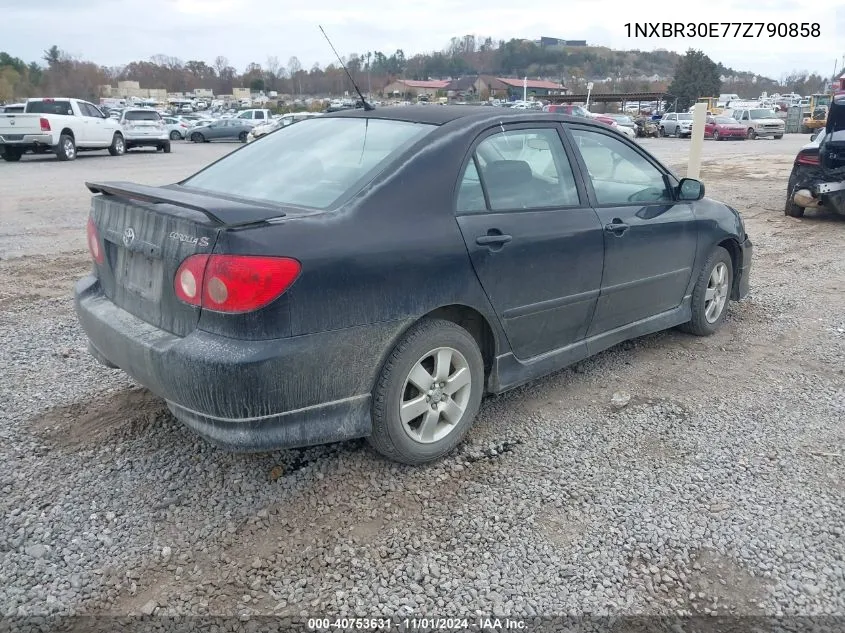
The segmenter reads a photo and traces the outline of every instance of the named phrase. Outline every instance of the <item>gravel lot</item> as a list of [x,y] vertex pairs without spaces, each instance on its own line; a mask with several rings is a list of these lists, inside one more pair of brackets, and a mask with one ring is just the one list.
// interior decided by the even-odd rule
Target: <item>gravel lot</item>
[[[475,429],[459,453],[435,465],[415,469],[384,462],[360,442],[260,455],[230,455],[208,445],[173,420],[162,404],[119,372],[108,371],[89,357],[72,311],[72,284],[90,268],[84,234],[89,202],[85,179],[131,180],[154,184],[176,181],[239,145],[174,144],[173,154],[84,154],[72,164],[31,156],[16,164],[0,163],[0,383],[0,460],[7,466],[0,471],[0,606],[4,615],[89,613],[352,615],[597,614],[845,614],[845,238],[845,221],[830,214],[808,212],[804,219],[785,218],[782,209],[790,163],[806,136],[705,145],[704,179],[709,195],[741,209],[756,249],[750,299],[732,306],[725,329],[706,340],[671,331],[630,342],[524,388],[486,401]],[[654,139],[642,143],[682,173],[688,140]],[[632,395],[624,408],[610,403],[615,391]]]

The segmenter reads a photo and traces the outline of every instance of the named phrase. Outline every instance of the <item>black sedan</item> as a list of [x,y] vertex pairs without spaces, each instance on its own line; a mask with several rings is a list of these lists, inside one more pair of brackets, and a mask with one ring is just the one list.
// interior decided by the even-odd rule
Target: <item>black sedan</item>
[[752,247],[737,211],[705,197],[701,182],[678,178],[651,155],[607,126],[563,115],[462,106],[408,106],[333,113],[278,130],[226,156],[178,184],[155,188],[128,183],[87,183],[94,195],[87,234],[95,270],[76,285],[76,311],[98,361],[123,370],[164,399],[175,416],[206,438],[229,449],[257,451],[367,437],[380,454],[405,463],[421,463],[440,458],[456,446],[472,424],[484,394],[504,392],[629,339],[679,325],[695,335],[711,335],[723,325],[727,304],[748,294]]

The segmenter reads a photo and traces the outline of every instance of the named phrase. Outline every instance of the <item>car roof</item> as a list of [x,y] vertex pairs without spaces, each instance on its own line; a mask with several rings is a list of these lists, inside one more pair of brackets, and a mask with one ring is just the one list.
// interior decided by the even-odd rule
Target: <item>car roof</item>
[[601,123],[593,122],[588,119],[558,113],[544,112],[537,110],[516,110],[493,107],[449,105],[444,106],[432,105],[421,106],[412,104],[411,106],[389,106],[366,110],[359,108],[327,113],[323,117],[364,118],[392,120],[436,125],[441,126],[459,120],[469,123],[495,122],[506,121],[512,122],[546,120],[564,122],[585,123],[602,127]]

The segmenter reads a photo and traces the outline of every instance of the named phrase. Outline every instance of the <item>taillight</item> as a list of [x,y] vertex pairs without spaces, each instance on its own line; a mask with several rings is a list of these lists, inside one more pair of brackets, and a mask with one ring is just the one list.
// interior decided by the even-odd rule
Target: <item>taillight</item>
[[98,232],[92,217],[89,217],[87,228],[87,238],[89,250],[94,260],[97,264],[102,264],[104,261],[104,254],[102,249]]
[[820,166],[821,163],[819,154],[816,152],[801,152],[797,155],[795,163],[799,164],[811,166]]
[[50,122],[47,118],[41,117],[40,120],[40,128],[42,132],[50,132],[51,130]]
[[241,313],[253,311],[265,306],[283,294],[297,278],[301,270],[301,264],[293,258],[234,255],[214,255],[201,254],[188,257],[182,263],[176,273],[174,284],[176,295],[183,302],[213,311],[228,313]]

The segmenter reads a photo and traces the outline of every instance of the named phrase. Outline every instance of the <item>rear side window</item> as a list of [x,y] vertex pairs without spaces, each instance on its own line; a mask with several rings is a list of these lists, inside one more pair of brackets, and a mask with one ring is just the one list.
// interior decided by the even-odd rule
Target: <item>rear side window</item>
[[70,101],[34,101],[26,104],[26,112],[30,113],[60,115],[73,115],[73,110]]
[[556,129],[552,128],[514,130],[496,133],[486,138],[478,145],[474,157],[464,172],[458,194],[458,213],[482,212],[487,210],[484,199],[486,190],[490,210],[498,211],[576,206],[580,202],[573,172]]
[[124,115],[124,120],[143,121],[157,121],[161,119],[160,115],[154,111],[127,111]]

